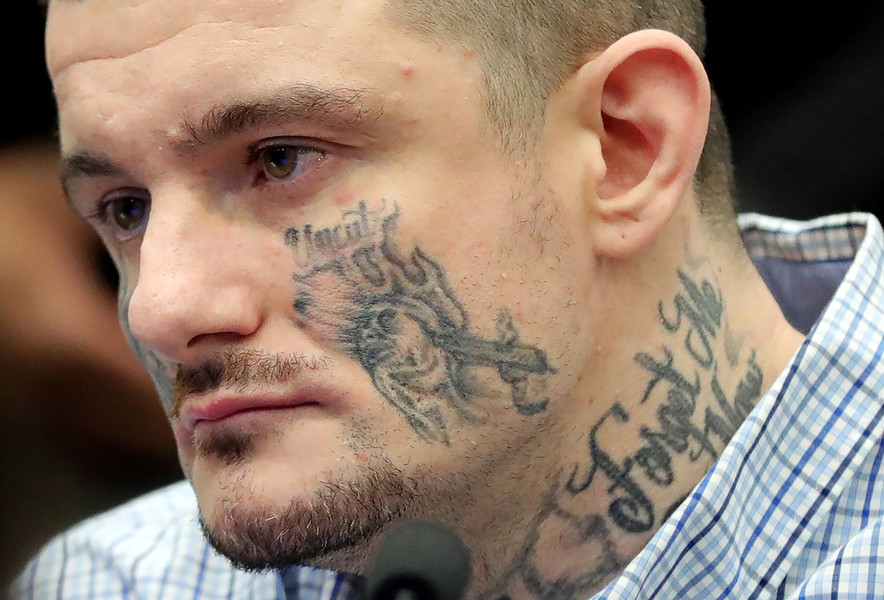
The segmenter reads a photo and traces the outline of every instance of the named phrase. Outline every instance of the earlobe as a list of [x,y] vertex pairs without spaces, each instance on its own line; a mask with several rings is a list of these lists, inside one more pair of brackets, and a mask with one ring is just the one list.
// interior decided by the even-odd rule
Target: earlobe
[[689,191],[705,141],[710,109],[711,91],[702,63],[686,42],[669,32],[647,30],[626,35],[582,67],[578,77],[584,80],[584,122],[598,128],[605,173],[593,182],[594,189],[586,190],[588,200],[594,203],[593,237],[596,254],[613,258],[626,257],[637,253],[656,239]]

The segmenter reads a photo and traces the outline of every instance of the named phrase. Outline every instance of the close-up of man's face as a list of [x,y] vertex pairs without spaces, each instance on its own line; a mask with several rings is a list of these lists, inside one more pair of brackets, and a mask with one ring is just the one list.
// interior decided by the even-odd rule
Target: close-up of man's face
[[486,117],[484,77],[474,51],[459,44],[434,44],[398,27],[381,1],[201,2],[59,0],[50,6],[46,51],[58,101],[64,182],[71,204],[99,231],[121,273],[120,316],[134,349],[151,374],[173,427],[183,469],[196,490],[205,531],[221,550],[246,566],[284,565],[354,548],[334,561],[362,556],[364,543],[400,516],[432,516],[478,530],[486,513],[474,503],[519,505],[518,489],[555,478],[556,442],[542,434],[591,383],[581,380],[594,341],[588,242],[575,235],[585,217],[577,196],[586,173],[566,170],[565,126],[549,116],[531,154],[503,148],[499,131]]
[[[84,451],[82,495],[104,502],[62,525],[13,582],[14,597],[277,598],[467,598],[474,600],[796,597],[849,595],[872,573],[865,600],[882,596],[873,569],[880,563],[882,398],[881,302],[884,232],[876,215],[843,211],[805,221],[751,202],[768,174],[799,203],[809,202],[810,171],[846,174],[848,129],[831,138],[814,126],[848,106],[868,62],[824,60],[843,97],[781,65],[787,46],[773,20],[765,39],[754,8],[734,5],[726,14],[704,0],[36,0],[57,116],[57,134],[41,147],[59,157],[57,176],[68,204],[120,275],[106,290],[145,379],[171,462],[166,479],[147,481],[142,467],[121,452],[105,471],[144,481],[110,499]],[[70,439],[108,424],[116,441],[159,438],[140,428],[139,406],[95,376],[95,397],[31,404],[25,385],[10,406],[22,416],[49,414]],[[96,331],[53,296],[50,285],[25,295],[17,278],[7,278],[12,307],[41,306],[54,322]],[[785,119],[771,81],[824,92]],[[22,234],[47,247],[33,271],[76,240],[39,241],[40,214]],[[21,148],[9,153],[8,171],[47,164]],[[42,481],[51,461],[28,472],[33,494],[56,495]],[[54,333],[32,359],[36,381],[60,336]],[[48,430],[41,438],[63,477],[67,459]],[[6,262],[22,273],[30,253],[11,244]],[[733,92],[750,93],[759,103],[735,113]],[[17,310],[16,324],[30,331],[37,311]],[[743,32],[750,29],[760,51],[745,53]],[[22,428],[19,446],[32,453],[31,435]],[[12,370],[22,363],[15,349],[5,351]],[[736,38],[721,34],[721,23],[740,30]],[[869,120],[856,104],[853,121]]]

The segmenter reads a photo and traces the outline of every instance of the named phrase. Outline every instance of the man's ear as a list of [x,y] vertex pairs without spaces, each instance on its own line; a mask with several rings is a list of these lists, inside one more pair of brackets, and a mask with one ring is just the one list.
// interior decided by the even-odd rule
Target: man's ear
[[587,180],[586,199],[594,203],[593,243],[596,255],[617,258],[633,255],[654,241],[677,209],[690,188],[705,141],[710,109],[711,91],[705,70],[699,58],[685,41],[671,33],[655,30],[644,30],[624,36],[578,70],[574,79],[579,97],[581,124],[598,134],[604,167],[601,176]]

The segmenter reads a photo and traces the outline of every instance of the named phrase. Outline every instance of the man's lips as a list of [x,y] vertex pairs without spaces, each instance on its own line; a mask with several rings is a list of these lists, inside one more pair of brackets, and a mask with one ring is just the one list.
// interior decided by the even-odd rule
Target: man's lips
[[235,415],[250,412],[297,408],[317,404],[315,400],[304,397],[285,397],[257,396],[251,397],[233,396],[227,397],[215,398],[209,401],[195,401],[192,405],[187,405],[181,413],[178,425],[184,429],[186,433],[191,434],[200,423],[208,423],[222,421]]

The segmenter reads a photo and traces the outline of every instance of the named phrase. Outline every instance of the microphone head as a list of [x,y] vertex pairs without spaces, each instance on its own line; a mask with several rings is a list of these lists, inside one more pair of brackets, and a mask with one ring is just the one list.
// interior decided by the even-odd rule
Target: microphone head
[[472,572],[469,550],[454,531],[439,523],[424,521],[413,521],[395,528],[385,535],[377,552],[369,565],[366,575],[366,590],[368,600],[394,600],[398,598],[415,598],[419,600],[459,600],[466,588]]

